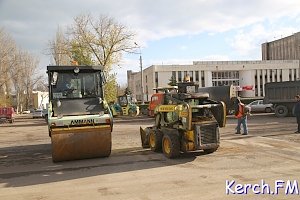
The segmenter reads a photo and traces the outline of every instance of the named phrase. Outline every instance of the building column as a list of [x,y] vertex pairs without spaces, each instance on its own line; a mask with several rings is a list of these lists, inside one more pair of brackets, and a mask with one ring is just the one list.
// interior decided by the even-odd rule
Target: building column
[[[202,70],[198,71],[199,76],[198,79],[199,77],[198,83],[199,81],[199,87],[202,87],[202,76],[200,75],[202,75],[201,71]],[[195,72],[195,74],[196,74],[196,73]]]
[[266,70],[263,69],[262,72],[262,85],[263,89],[262,87],[263,91],[263,96],[265,96],[265,80]]
[[210,71],[204,71],[205,83],[205,87],[211,87],[212,85],[212,72]]
[[289,69],[283,69],[282,72],[282,81],[289,81]]
[[292,69],[291,72],[291,81],[294,81],[294,69]]
[[261,90],[260,85],[260,71],[258,68],[257,73],[257,88],[258,94],[256,95],[260,96],[261,92],[260,94]]
[[[240,87],[244,87],[251,86],[253,87],[253,90],[255,86],[254,74],[255,76],[255,71],[251,70],[242,70],[239,72],[240,76],[239,77]],[[252,90],[243,90],[241,93],[241,97],[255,97],[255,89],[254,91]]]

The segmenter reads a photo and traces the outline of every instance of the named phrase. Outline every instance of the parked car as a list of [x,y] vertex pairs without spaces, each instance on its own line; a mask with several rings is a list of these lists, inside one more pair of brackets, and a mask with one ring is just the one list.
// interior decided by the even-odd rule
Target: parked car
[[30,110],[25,110],[21,113],[24,114],[30,114]]
[[252,102],[247,105],[248,106],[250,107],[252,113],[253,112],[264,112],[269,113],[274,111],[273,104],[264,104],[263,100],[256,100]]
[[39,109],[35,110],[34,110],[32,114],[33,118],[43,118],[43,110]]

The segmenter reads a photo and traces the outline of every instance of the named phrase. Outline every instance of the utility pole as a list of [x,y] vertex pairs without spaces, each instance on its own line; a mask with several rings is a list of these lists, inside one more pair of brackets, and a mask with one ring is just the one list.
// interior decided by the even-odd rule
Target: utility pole
[[139,49],[140,58],[139,56],[140,63],[141,77],[141,95],[142,105],[144,105],[144,94],[143,79],[143,75],[142,60],[142,55],[140,46],[135,42],[135,44]]
[[144,93],[143,80],[143,76],[142,61],[142,56],[140,53],[140,63],[141,77],[141,86],[142,100],[142,104],[144,104]]

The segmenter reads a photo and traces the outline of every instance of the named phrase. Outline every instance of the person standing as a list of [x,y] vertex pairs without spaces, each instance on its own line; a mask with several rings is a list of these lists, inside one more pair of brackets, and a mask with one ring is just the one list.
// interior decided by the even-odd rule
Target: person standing
[[237,98],[236,103],[236,109],[235,116],[238,120],[238,123],[236,129],[236,134],[241,134],[241,125],[243,125],[243,134],[241,135],[246,135],[248,134],[247,119],[247,115],[246,111],[245,106],[241,101],[240,98]]
[[294,114],[296,118],[298,126],[298,128],[296,132],[294,133],[300,133],[300,95],[297,95],[295,96],[296,102],[294,109]]

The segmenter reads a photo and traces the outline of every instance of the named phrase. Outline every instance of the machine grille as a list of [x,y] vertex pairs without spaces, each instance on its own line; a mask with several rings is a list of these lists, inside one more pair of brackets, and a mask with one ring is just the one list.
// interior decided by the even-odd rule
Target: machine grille
[[217,143],[218,141],[218,126],[217,128],[216,124],[211,124],[209,125],[196,125],[197,138],[196,140],[199,146],[207,144]]

